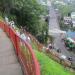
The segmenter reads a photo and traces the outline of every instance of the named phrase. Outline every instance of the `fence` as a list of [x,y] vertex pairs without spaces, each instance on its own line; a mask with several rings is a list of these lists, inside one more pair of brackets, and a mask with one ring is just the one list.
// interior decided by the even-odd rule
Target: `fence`
[[24,75],[40,75],[40,67],[38,62],[35,56],[31,46],[30,45],[27,41],[23,41],[16,33],[14,29],[4,22],[0,22],[0,28],[2,28],[6,33],[9,37],[11,39],[16,51],[16,53],[18,57],[23,69]]
[[25,33],[30,37],[30,38],[35,45],[36,43],[36,49],[37,47],[38,51],[42,51],[42,50],[44,46],[44,45],[39,42],[35,37],[28,32]]
[[49,57],[61,64],[65,66],[66,67],[71,67],[71,61],[67,60],[69,59],[64,59],[60,58],[61,54],[53,50],[47,50],[46,53]]

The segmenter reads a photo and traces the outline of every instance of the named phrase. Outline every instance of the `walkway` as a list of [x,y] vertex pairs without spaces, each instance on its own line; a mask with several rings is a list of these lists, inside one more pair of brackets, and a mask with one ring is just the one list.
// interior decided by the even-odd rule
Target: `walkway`
[[0,29],[0,75],[23,75],[23,72],[22,72],[20,64],[19,64],[15,53],[14,48],[11,42],[4,32]]

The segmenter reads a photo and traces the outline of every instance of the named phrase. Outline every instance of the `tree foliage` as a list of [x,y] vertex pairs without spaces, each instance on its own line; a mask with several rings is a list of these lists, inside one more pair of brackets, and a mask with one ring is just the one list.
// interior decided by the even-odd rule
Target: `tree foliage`
[[12,0],[0,0],[0,11],[4,12],[2,13],[7,13],[7,14],[11,12],[9,12],[10,10],[13,6]]
[[10,17],[13,16],[11,17],[15,16],[15,20],[17,24],[18,26],[19,24],[19,28],[21,26],[25,27],[27,31],[31,32],[33,35],[38,36],[38,33],[41,37],[42,36],[41,38],[43,38],[43,37],[42,34],[43,35],[46,30],[47,32],[47,24],[43,21],[41,20],[41,16],[44,12],[45,11],[43,6],[41,5],[39,5],[41,4],[36,1],[38,0],[0,0],[0,6],[1,6],[0,10],[4,12]]

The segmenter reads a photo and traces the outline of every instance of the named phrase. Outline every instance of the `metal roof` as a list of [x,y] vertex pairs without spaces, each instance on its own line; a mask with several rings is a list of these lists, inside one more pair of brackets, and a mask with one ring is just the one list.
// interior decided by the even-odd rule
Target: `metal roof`
[[69,37],[73,39],[74,41],[75,39],[75,30],[74,32],[68,31],[67,33],[67,37]]

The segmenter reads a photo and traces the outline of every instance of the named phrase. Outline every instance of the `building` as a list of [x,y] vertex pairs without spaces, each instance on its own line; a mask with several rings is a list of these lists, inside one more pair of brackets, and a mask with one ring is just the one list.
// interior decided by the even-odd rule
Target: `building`
[[72,11],[71,16],[73,27],[75,27],[75,12],[73,12]]
[[67,37],[68,37],[75,41],[75,30],[73,33],[72,31],[68,31],[67,33]]
[[71,25],[72,24],[72,20],[71,17],[64,17],[64,24],[67,25]]

